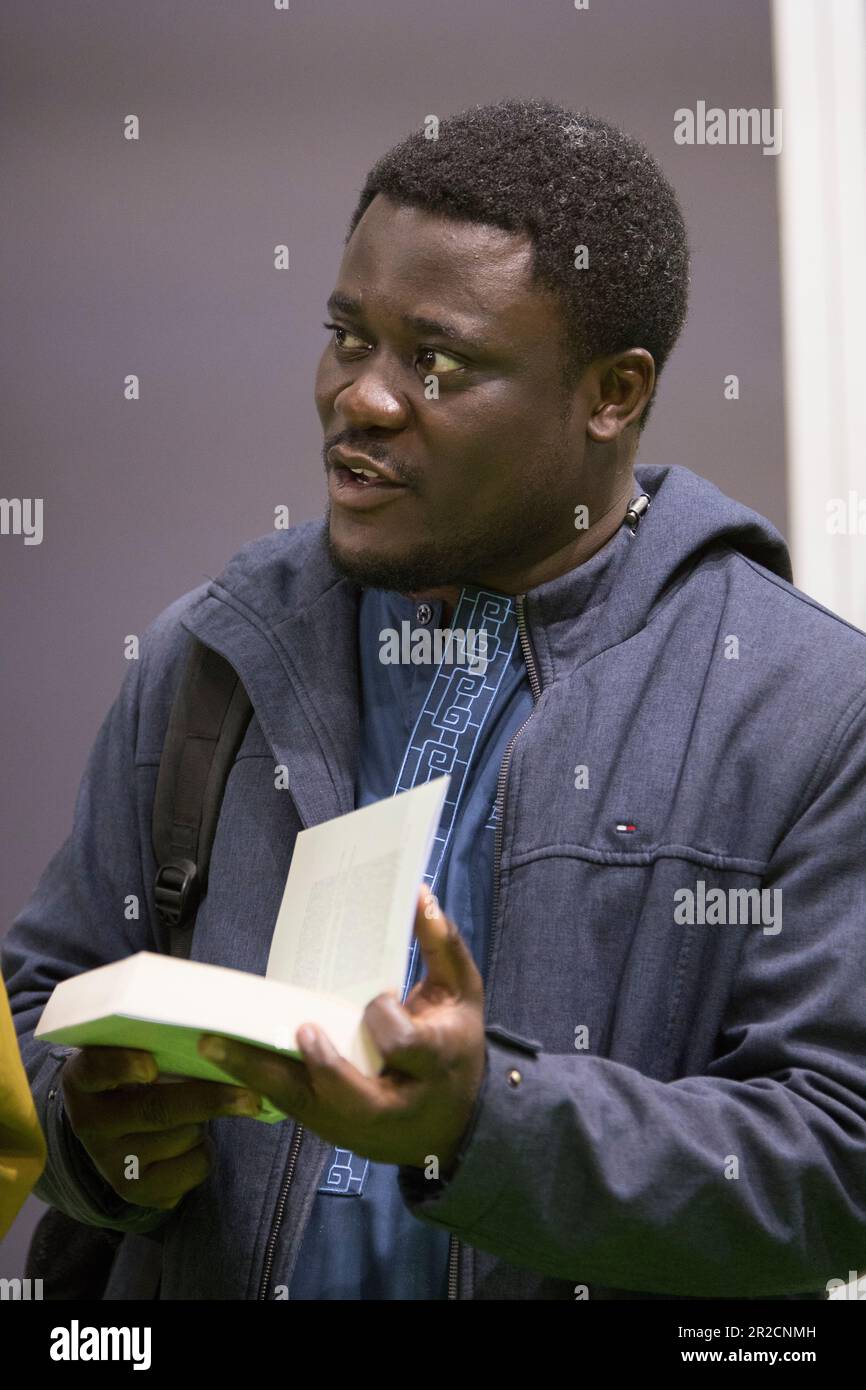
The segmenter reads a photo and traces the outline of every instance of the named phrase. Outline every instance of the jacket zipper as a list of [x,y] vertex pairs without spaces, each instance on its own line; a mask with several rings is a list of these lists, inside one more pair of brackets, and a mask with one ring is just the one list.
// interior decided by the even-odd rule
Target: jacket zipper
[[266,1251],[263,1275],[258,1296],[259,1300],[266,1300],[276,1244],[283,1217],[287,1197],[294,1174],[304,1126],[297,1124],[290,1149],[284,1178]]
[[509,741],[498,777],[496,802],[498,811],[495,833],[494,864],[494,887],[490,934],[484,979],[489,983],[489,974],[499,905],[501,856],[503,833],[505,791],[512,751],[517,740],[534,714],[536,706],[542,692],[542,688],[526,625],[524,609],[524,595],[518,595],[516,602],[516,610],[521,646],[529,678],[533,699],[533,709]]
[[[516,742],[535,712],[535,708],[542,692],[542,688],[526,624],[524,607],[525,595],[518,595],[516,599],[516,610],[519,638],[533,698],[533,709],[509,741],[498,776],[496,798],[498,813],[495,831],[494,854],[494,885],[490,937],[488,943],[485,972],[486,995],[489,1000],[490,969],[499,902],[504,800],[511,755]],[[450,1238],[449,1254],[448,1299],[458,1299],[458,1290],[460,1249],[459,1240],[452,1234]]]
[[[509,741],[498,777],[496,799],[498,814],[495,833],[494,862],[494,888],[490,938],[488,946],[485,976],[489,984],[489,972],[498,907],[504,797],[512,750],[518,738],[534,713],[533,709]],[[283,1217],[288,1194],[294,1174],[304,1126],[297,1125],[288,1157],[286,1170],[266,1251],[264,1268],[258,1300],[266,1300],[276,1244]],[[516,597],[516,613],[520,643],[529,678],[534,704],[538,702],[542,689],[525,621],[524,594]],[[458,1300],[460,1247],[459,1241],[452,1233],[449,1240],[448,1285],[448,1300]]]

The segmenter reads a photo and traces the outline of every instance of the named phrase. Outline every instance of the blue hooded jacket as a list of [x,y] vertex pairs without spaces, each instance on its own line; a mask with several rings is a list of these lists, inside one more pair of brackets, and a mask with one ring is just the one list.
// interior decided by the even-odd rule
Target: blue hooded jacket
[[[785,543],[769,523],[684,468],[636,468],[637,481],[654,500],[634,536],[625,527],[590,562],[527,592],[521,601],[535,705],[506,757],[486,990],[487,1068],[458,1166],[446,1184],[402,1168],[399,1189],[413,1214],[454,1234],[454,1295],[462,1298],[823,1297],[827,1283],[866,1263],[866,637],[792,587]],[[210,1176],[169,1213],[125,1203],[100,1177],[64,1116],[59,1073],[70,1050],[35,1041],[32,1032],[56,982],[139,950],[166,949],[153,909],[152,803],[161,747],[190,632],[223,654],[240,674],[255,711],[228,781],[192,956],[262,974],[297,831],[351,810],[358,753],[357,587],[333,570],[321,520],[257,539],[235,555],[221,576],[171,604],[152,624],[96,739],[79,792],[72,834],[49,864],[5,941],[4,966],[21,1049],[49,1152],[37,1195],[83,1221],[125,1231],[107,1296],[218,1299],[284,1298],[330,1146],[292,1125],[223,1118],[209,1125],[216,1151]],[[143,906],[138,921],[126,920],[122,904],[134,892]],[[289,791],[274,789],[276,764],[288,768]],[[744,906],[760,903],[772,916],[749,917]]]

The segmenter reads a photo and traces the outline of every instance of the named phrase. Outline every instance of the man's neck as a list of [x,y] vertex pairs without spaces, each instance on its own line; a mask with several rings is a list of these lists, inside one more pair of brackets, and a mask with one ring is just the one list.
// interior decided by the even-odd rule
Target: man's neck
[[[566,545],[520,572],[496,580],[485,578],[477,580],[478,585],[486,584],[496,592],[510,594],[522,593],[549,581],[583,564],[607,544],[622,524],[629,504],[635,494],[636,489],[633,480],[627,494],[618,498],[596,523]],[[443,624],[449,624],[459,601],[461,585],[439,587],[411,592],[404,596],[415,602],[441,600],[443,604],[442,617]]]

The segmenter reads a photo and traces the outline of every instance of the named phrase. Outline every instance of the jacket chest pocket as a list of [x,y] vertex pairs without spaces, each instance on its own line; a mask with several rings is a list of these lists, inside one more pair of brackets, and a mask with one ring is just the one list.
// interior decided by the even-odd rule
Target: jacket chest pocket
[[513,857],[503,874],[501,912],[495,935],[488,986],[491,1021],[540,1041],[546,1052],[604,1056],[664,1080],[683,1073],[683,1038],[687,1039],[690,1066],[710,1059],[742,943],[744,927],[687,922],[681,910],[684,893],[700,894],[699,883],[725,890],[753,887],[756,880],[668,855],[642,865],[549,849]]

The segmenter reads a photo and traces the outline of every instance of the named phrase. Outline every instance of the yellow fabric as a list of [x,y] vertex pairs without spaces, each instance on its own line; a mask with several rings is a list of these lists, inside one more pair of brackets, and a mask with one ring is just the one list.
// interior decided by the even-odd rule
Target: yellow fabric
[[42,1172],[46,1161],[46,1146],[21,1058],[4,982],[0,976],[0,1240],[4,1237],[11,1226],[21,1206]]

